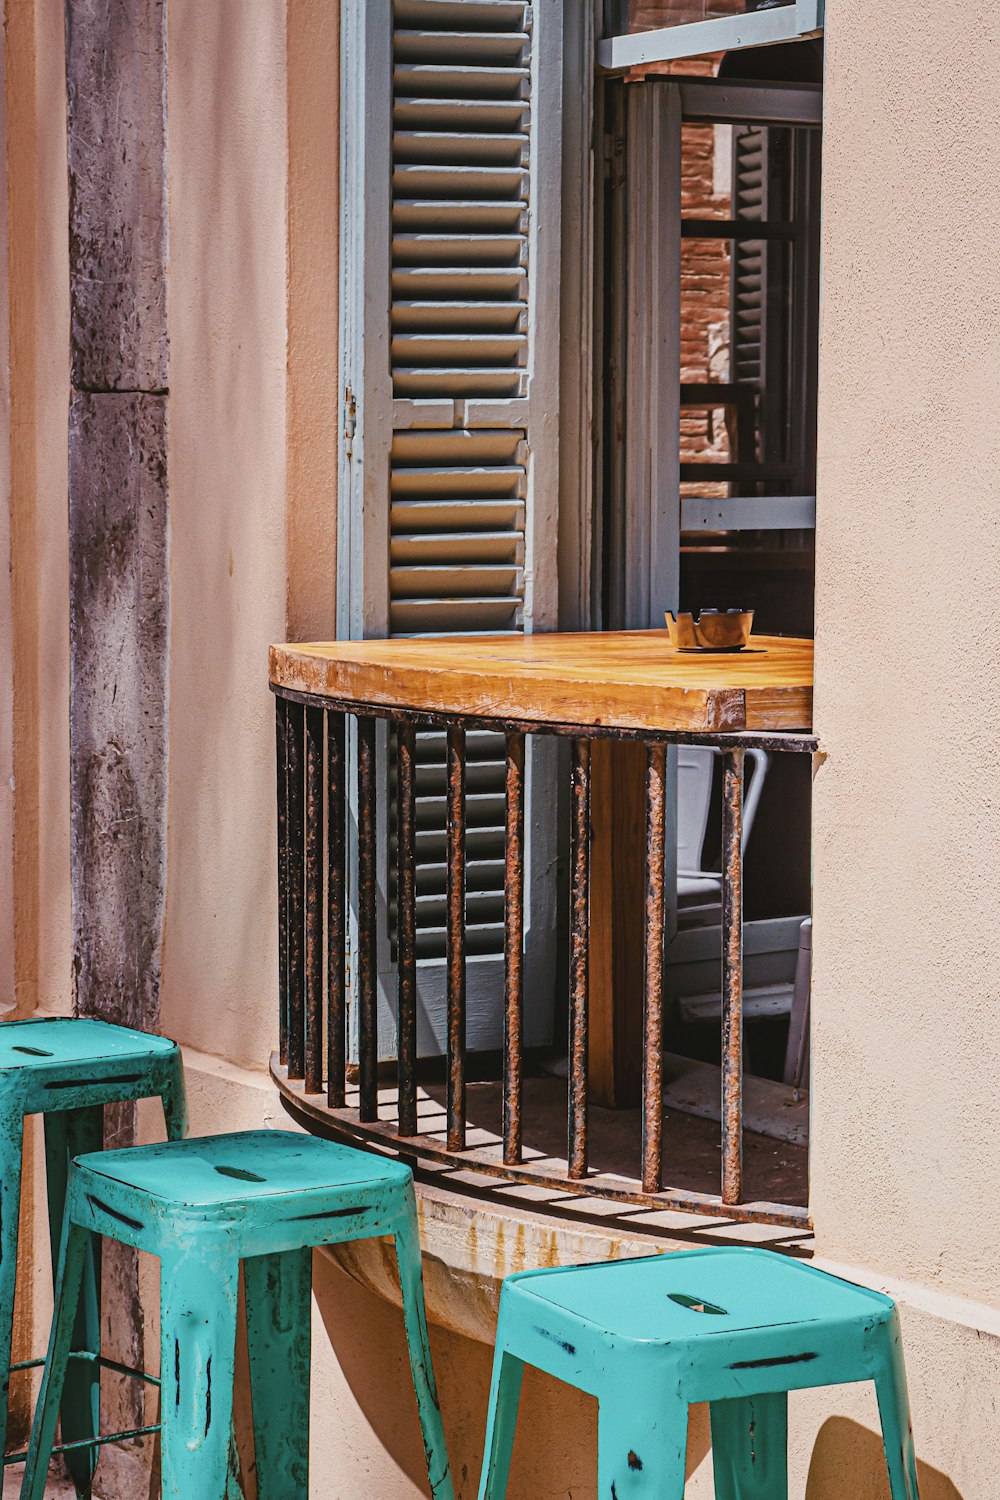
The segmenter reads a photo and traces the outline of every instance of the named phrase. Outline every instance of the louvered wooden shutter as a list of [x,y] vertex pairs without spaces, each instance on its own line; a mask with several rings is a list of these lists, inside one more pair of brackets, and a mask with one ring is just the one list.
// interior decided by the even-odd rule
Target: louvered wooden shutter
[[[733,215],[739,219],[788,223],[789,240],[737,241],[732,248],[732,379],[756,386],[759,392],[757,459],[763,462],[785,462],[797,469],[786,483],[769,479],[765,490],[807,495],[815,485],[815,403],[818,296],[818,207],[820,134],[754,124],[734,126],[733,175]],[[759,486],[750,480],[745,492],[753,493]]]
[[[551,628],[557,624],[558,294],[561,64],[561,2],[533,8],[522,0],[347,0],[344,9],[343,86],[344,176],[343,455],[340,509],[339,611],[342,636],[494,633]],[[472,1049],[500,1044],[503,976],[503,744],[497,734],[468,737],[468,1041]],[[444,737],[422,732],[418,737],[418,981],[421,1051],[441,1051],[444,1038]],[[550,747],[531,747],[528,771],[527,971],[531,978],[526,1025],[529,1043],[548,1040],[554,967],[554,825]],[[382,819],[381,1040],[391,1052],[395,1012],[392,813]],[[387,793],[393,778],[393,745],[383,740]]]
[[[732,381],[760,386],[763,376],[763,358],[767,246],[765,241],[735,241],[732,250]],[[737,125],[733,131],[733,169],[732,214],[735,219],[764,220],[767,216],[767,129],[756,125]]]

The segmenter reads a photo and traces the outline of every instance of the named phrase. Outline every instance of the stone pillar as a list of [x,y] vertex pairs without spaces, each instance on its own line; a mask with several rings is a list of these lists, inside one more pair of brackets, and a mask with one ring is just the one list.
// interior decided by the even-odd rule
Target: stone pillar
[[[69,495],[71,650],[71,831],[75,1001],[77,1012],[153,1030],[158,1022],[165,891],[165,799],[167,739],[168,559],[167,423],[168,339],[166,304],[167,233],[165,0],[66,0],[70,209],[71,379]],[[143,1345],[137,1262],[135,1255],[109,1245],[105,1257],[105,1336],[109,1352],[130,1364],[142,1365]],[[102,1466],[102,1495],[139,1494],[134,1455],[109,1450]],[[142,1391],[127,1384],[111,1395],[106,1420],[127,1426],[142,1419]],[[130,1106],[112,1110],[108,1134],[118,1144],[134,1140],[136,1111]]]

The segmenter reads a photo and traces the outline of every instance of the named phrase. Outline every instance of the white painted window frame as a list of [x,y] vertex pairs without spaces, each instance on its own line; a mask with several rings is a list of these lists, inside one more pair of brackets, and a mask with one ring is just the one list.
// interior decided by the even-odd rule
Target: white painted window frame
[[825,0],[794,0],[794,3],[740,15],[715,18],[601,39],[597,49],[597,64],[604,71],[616,72],[637,66],[675,60],[717,52],[798,40],[820,34],[823,30]]

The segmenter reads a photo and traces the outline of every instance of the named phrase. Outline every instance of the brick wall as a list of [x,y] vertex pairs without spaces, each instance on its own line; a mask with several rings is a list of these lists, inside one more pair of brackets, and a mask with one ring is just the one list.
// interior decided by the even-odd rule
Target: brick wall
[[[730,284],[730,247],[727,241],[685,240],[681,249],[681,377],[683,382],[726,381],[729,376]],[[713,125],[685,125],[682,140],[682,213],[693,218],[725,218],[730,214],[730,131]],[[680,444],[682,461],[723,461],[731,456],[724,412],[682,409]],[[637,79],[650,75],[715,76],[721,58],[719,54],[632,69],[629,77]],[[635,29],[665,22],[678,8],[676,3],[644,6],[633,11]],[[682,493],[724,497],[728,492],[727,484],[682,484]],[[712,0],[711,13],[718,14],[744,10],[742,0]],[[684,0],[689,8],[698,8],[702,0]]]
[[[729,376],[730,300],[730,243],[720,240],[683,240],[681,256],[681,378],[683,382],[726,381]],[[708,125],[686,125],[682,132],[682,213],[696,218],[726,218],[730,211],[730,129]],[[723,460],[729,457],[729,444],[724,412],[685,408],[681,415],[681,461]],[[697,76],[714,76],[720,58],[712,57],[676,63],[672,71]],[[682,485],[682,493],[726,495],[726,484],[710,484]]]

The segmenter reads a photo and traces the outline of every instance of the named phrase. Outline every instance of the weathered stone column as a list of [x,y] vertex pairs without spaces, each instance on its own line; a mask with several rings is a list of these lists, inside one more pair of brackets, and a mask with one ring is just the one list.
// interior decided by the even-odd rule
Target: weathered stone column
[[[71,344],[70,476],[72,880],[76,1011],[148,1029],[157,1027],[165,892],[165,800],[167,738],[168,554],[167,427],[168,339],[166,304],[167,229],[165,0],[66,0],[70,209]],[[114,1355],[133,1364],[142,1364],[142,1327],[136,1256],[109,1246],[105,1258],[105,1336]],[[109,1453],[102,1465],[102,1494],[139,1494],[127,1457]],[[110,1421],[142,1417],[142,1393],[123,1388],[107,1414]],[[109,1132],[121,1144],[134,1139],[135,1109],[114,1109]]]

